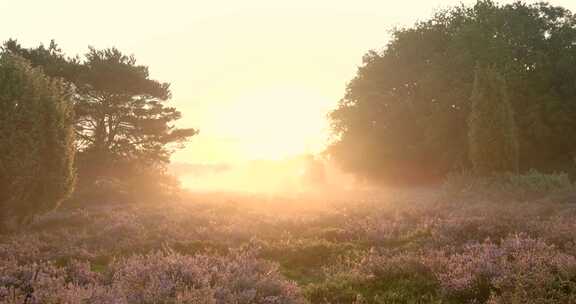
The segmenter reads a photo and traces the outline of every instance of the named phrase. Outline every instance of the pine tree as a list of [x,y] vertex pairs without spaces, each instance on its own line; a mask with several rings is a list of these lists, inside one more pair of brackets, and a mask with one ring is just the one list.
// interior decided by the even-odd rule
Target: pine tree
[[471,100],[471,106],[468,124],[469,156],[474,172],[481,176],[506,172],[516,172],[518,168],[519,149],[516,123],[514,117],[514,112],[508,97],[506,82],[502,75],[493,67],[476,67],[475,78]]
[[5,52],[0,58],[0,222],[1,226],[21,224],[31,219],[33,215],[53,209],[72,192],[75,182],[74,160],[75,156],[73,118],[73,106],[69,99],[70,91],[61,81],[51,79],[45,76],[40,69],[33,69],[25,59]]
[[[197,129],[187,128],[177,128],[174,123],[182,117],[180,111],[169,105],[171,93],[169,84],[152,79],[147,66],[139,65],[134,57],[126,55],[115,48],[99,50],[93,48],[83,57],[68,58],[53,40],[48,47],[41,45],[34,48],[23,48],[15,39],[5,42],[3,48],[28,60],[33,67],[41,67],[48,77],[61,78],[75,87],[74,101],[75,109],[76,144],[78,151],[77,164],[79,179],[78,189],[92,188],[100,179],[112,179],[126,182],[136,176],[142,176],[161,171],[165,172],[171,154],[190,138],[198,133]],[[165,180],[163,174],[158,174],[156,180],[160,185]]]

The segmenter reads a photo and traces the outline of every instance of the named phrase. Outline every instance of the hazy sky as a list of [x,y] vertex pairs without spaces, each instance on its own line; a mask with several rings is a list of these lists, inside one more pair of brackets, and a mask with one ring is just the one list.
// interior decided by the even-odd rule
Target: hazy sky
[[[67,54],[85,53],[89,44],[98,48],[115,46],[124,52],[134,54],[140,63],[150,66],[152,77],[172,84],[173,98],[171,102],[183,113],[182,126],[199,128],[202,132],[172,158],[177,161],[213,163],[263,158],[280,158],[288,155],[317,150],[327,137],[325,115],[343,95],[346,83],[353,77],[364,53],[369,50],[383,48],[389,37],[389,30],[396,26],[410,25],[419,20],[427,19],[435,10],[463,2],[472,3],[476,1],[436,0],[367,1],[307,0],[275,1],[271,0],[187,1],[106,0],[94,1],[72,0],[0,0],[0,39],[17,38],[25,47],[55,39]],[[550,2],[576,11],[576,0],[557,0]]]

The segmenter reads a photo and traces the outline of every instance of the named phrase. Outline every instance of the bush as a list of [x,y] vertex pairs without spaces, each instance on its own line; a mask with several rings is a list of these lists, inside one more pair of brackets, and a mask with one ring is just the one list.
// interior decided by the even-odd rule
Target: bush
[[572,190],[574,187],[567,173],[544,174],[534,170],[532,170],[524,174],[518,175],[511,174],[507,176],[507,183],[503,185],[511,191],[515,192],[524,197],[530,197],[543,195],[559,191]]
[[235,303],[239,304],[258,303],[296,304],[304,302],[299,290],[294,284],[282,278],[273,264],[257,259],[249,252],[239,252],[227,257],[217,257],[202,255],[186,256],[168,252],[137,256],[133,256],[116,261],[101,273],[92,271],[90,263],[73,261],[65,267],[58,267],[51,263],[29,264],[20,267],[16,262],[0,259],[0,303],[134,303],[211,303],[216,304]]
[[262,243],[261,257],[280,263],[284,275],[299,282],[310,282],[318,279],[322,268],[335,260],[338,256],[354,249],[351,243],[335,243],[323,240],[289,240],[285,242],[269,243]]
[[454,252],[450,250],[443,250],[435,254],[429,253],[425,259],[425,263],[433,270],[446,297],[456,300],[460,303],[513,303],[573,303],[576,299],[574,292],[576,285],[576,258],[561,252],[553,246],[546,244],[543,240],[530,238],[523,235],[509,236],[499,244],[488,242],[467,245],[462,252]]
[[383,254],[372,251],[361,253],[355,257],[350,257],[345,259],[328,271],[327,280],[321,283],[311,285],[307,287],[306,294],[311,303],[442,303],[439,293],[439,286],[433,275],[421,262],[417,255],[405,252],[397,254]]
[[73,120],[73,106],[69,99],[70,93],[61,81],[48,79],[39,69],[34,69],[23,59],[5,52],[0,59],[0,209],[1,221],[4,227],[27,222],[33,215],[53,209],[73,191],[75,180],[74,160],[75,156]]

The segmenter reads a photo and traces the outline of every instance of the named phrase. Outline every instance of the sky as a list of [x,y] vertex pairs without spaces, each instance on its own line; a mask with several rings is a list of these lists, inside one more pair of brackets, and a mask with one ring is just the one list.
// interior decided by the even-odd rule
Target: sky
[[[172,159],[176,162],[211,164],[232,163],[258,159],[280,159],[304,153],[321,151],[330,138],[326,115],[343,96],[347,82],[353,78],[364,54],[370,49],[379,50],[386,46],[391,28],[411,25],[428,18],[437,10],[461,3],[469,4],[476,1],[436,0],[354,0],[341,1],[335,0],[243,0],[189,1],[105,0],[95,1],[73,0],[0,0],[0,41],[16,38],[25,46],[34,46],[54,39],[68,55],[85,54],[89,45],[97,48],[116,47],[127,54],[134,54],[139,63],[149,66],[152,78],[171,83],[173,99],[169,102],[184,114],[178,126],[198,128],[200,132],[181,150],[174,154]],[[576,0],[556,0],[550,2],[576,11]]]

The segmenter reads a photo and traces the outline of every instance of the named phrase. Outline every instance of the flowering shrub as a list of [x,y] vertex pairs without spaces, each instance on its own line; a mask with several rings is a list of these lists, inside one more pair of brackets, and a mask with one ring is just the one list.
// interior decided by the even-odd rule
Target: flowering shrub
[[450,298],[463,302],[518,303],[571,303],[576,300],[576,296],[573,292],[576,287],[576,257],[559,252],[555,247],[547,244],[539,239],[534,239],[521,235],[517,235],[506,238],[499,245],[490,241],[465,246],[462,252],[455,252],[449,249],[424,256],[424,263],[432,269],[444,293]]
[[406,252],[386,252],[382,253],[371,250],[344,258],[339,262],[325,269],[327,280],[321,283],[308,286],[306,292],[312,303],[443,303],[439,293],[436,280],[428,268],[426,268],[417,254]]
[[[14,261],[5,261],[0,266],[0,303],[81,303],[122,303],[122,294],[114,294],[112,290],[108,287],[97,285],[95,280],[98,275],[83,271],[75,273],[77,265],[71,266],[70,273],[64,268],[57,267],[50,263],[19,265]],[[107,299],[110,301],[103,301]]]
[[282,278],[273,264],[257,259],[251,253],[241,252],[229,257],[221,257],[200,255],[192,256],[185,256],[170,252],[164,252],[126,258],[113,262],[104,274],[91,271],[89,262],[72,262],[66,267],[57,267],[50,263],[19,265],[14,261],[4,261],[0,266],[0,303],[223,303],[276,303],[280,304],[303,303],[298,286]]
[[255,258],[252,253],[236,253],[231,258],[223,258],[202,255],[192,256],[185,256],[173,253],[158,253],[145,256],[137,256],[114,262],[110,267],[108,275],[112,285],[123,291],[130,303],[157,303],[167,299],[175,299],[207,303],[302,303],[297,286],[283,279],[279,274],[276,267],[269,263]]

